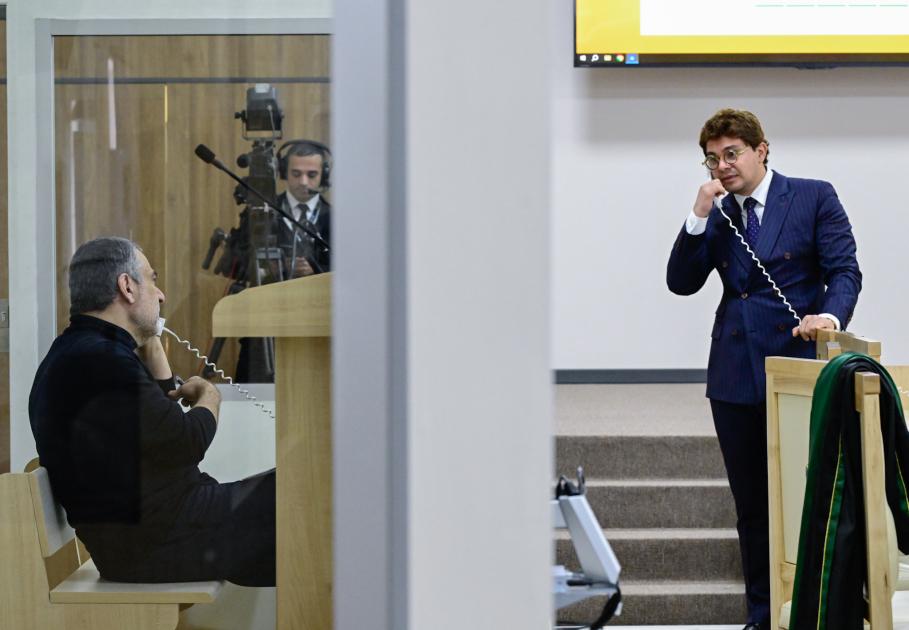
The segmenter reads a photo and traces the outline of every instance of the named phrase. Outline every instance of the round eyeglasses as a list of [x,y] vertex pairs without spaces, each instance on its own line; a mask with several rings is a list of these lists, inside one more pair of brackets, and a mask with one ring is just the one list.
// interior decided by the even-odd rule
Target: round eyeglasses
[[[731,165],[735,163],[740,155],[747,151],[747,147],[739,149],[731,148],[725,149],[722,153],[722,159],[727,165]],[[721,158],[709,153],[701,164],[711,170],[717,169],[719,166]]]

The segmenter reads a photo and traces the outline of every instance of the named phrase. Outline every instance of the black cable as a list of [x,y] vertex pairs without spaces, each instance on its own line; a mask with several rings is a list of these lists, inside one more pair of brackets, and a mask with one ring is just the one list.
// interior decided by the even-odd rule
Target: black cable
[[578,625],[572,622],[562,622],[556,621],[555,630],[580,630],[585,629],[596,630],[600,630],[613,618],[618,607],[621,601],[621,592],[619,586],[615,585],[616,592],[610,596],[600,614],[594,622],[588,625],[586,624]]
[[594,623],[590,625],[591,630],[600,630],[607,622],[611,620],[615,613],[621,600],[621,592],[619,586],[615,585],[616,591],[609,599],[600,615]]

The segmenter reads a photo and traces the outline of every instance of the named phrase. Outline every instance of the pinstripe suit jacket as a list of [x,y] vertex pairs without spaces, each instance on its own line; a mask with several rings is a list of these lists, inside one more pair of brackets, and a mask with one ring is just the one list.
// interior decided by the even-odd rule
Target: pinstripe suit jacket
[[[791,331],[797,322],[736,237],[726,218],[715,205],[709,216],[705,233],[692,237],[683,227],[672,249],[667,270],[667,284],[672,293],[690,295],[701,289],[713,269],[718,270],[723,286],[723,294],[714,321],[708,367],[707,396],[713,399],[742,404],[758,404],[765,399],[765,356],[815,357],[814,344],[791,336]],[[800,317],[810,314],[832,313],[845,329],[852,316],[861,287],[861,274],[856,257],[856,246],[849,220],[831,184],[822,181],[790,178],[774,172],[767,198],[757,243],[752,249]],[[732,194],[723,199],[722,208],[742,232],[741,210]]]

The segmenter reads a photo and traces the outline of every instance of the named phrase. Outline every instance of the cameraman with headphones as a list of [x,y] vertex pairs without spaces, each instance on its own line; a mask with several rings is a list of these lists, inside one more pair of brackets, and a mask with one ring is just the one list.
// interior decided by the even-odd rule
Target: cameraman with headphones
[[[300,222],[308,222],[323,240],[330,244],[331,205],[322,194],[330,187],[331,153],[327,145],[311,140],[293,140],[282,145],[278,152],[280,177],[286,181],[286,191],[277,197],[282,208]],[[291,279],[319,272],[330,271],[330,252],[319,246],[311,238],[285,218],[279,217],[276,231],[279,245],[290,258]],[[307,259],[315,261],[319,269],[314,269]]]
[[[329,147],[317,141],[302,139],[285,142],[277,151],[279,177],[286,181],[286,190],[277,197],[276,202],[280,208],[300,223],[307,224],[330,246],[331,218],[331,205],[322,194],[329,188],[332,157]],[[290,279],[330,271],[331,253],[300,228],[281,215],[275,217],[270,232],[277,236],[277,245],[281,248],[285,261],[282,279]],[[269,353],[264,348],[262,338],[241,338],[236,373],[237,382],[273,382],[273,374],[267,357]]]

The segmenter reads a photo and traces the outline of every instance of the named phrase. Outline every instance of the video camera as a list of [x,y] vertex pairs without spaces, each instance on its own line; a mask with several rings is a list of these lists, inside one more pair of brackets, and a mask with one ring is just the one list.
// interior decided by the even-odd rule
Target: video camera
[[[233,196],[236,203],[245,207],[240,213],[239,225],[226,234],[222,228],[214,228],[208,251],[202,264],[203,269],[208,269],[218,247],[224,242],[225,250],[213,271],[236,281],[230,292],[235,293],[247,287],[283,280],[283,257],[273,230],[275,218],[264,202],[239,183],[234,190]],[[277,162],[275,142],[283,137],[283,113],[278,103],[276,88],[267,84],[257,84],[246,91],[246,109],[235,113],[235,118],[243,122],[243,138],[252,142],[251,150],[236,157],[238,167],[248,170],[248,175],[242,178],[247,185],[260,193],[262,197],[270,200],[276,198]]]
[[[275,150],[275,141],[282,138],[282,124],[284,115],[278,104],[276,88],[264,83],[247,89],[246,109],[235,113],[235,119],[240,119],[243,123],[243,139],[253,141],[251,151],[238,156],[236,161],[239,168],[249,168],[249,175],[244,179],[253,188],[261,192],[268,200],[276,197],[277,160]],[[246,190],[239,186],[233,194],[240,204],[255,205],[255,199],[249,199]]]
[[[202,263],[203,269],[208,269],[218,248],[224,243],[224,251],[213,271],[234,280],[228,290],[229,295],[238,293],[249,287],[285,280],[282,250],[277,244],[275,206],[278,167],[274,141],[281,140],[284,115],[278,103],[276,89],[268,84],[257,84],[246,91],[246,109],[234,114],[243,124],[243,139],[252,142],[250,150],[238,156],[236,162],[239,167],[248,170],[248,174],[241,179],[217,160],[213,152],[203,145],[196,146],[196,155],[206,162],[225,172],[238,182],[233,194],[235,202],[243,207],[238,225],[227,233],[220,227],[215,228],[211,237],[208,251]],[[274,352],[272,339],[245,339],[240,342],[241,347],[236,377],[247,382],[268,382],[274,378]],[[208,355],[213,363],[217,361],[225,342],[225,338],[214,338]],[[202,375],[208,379],[214,372],[207,365]]]

